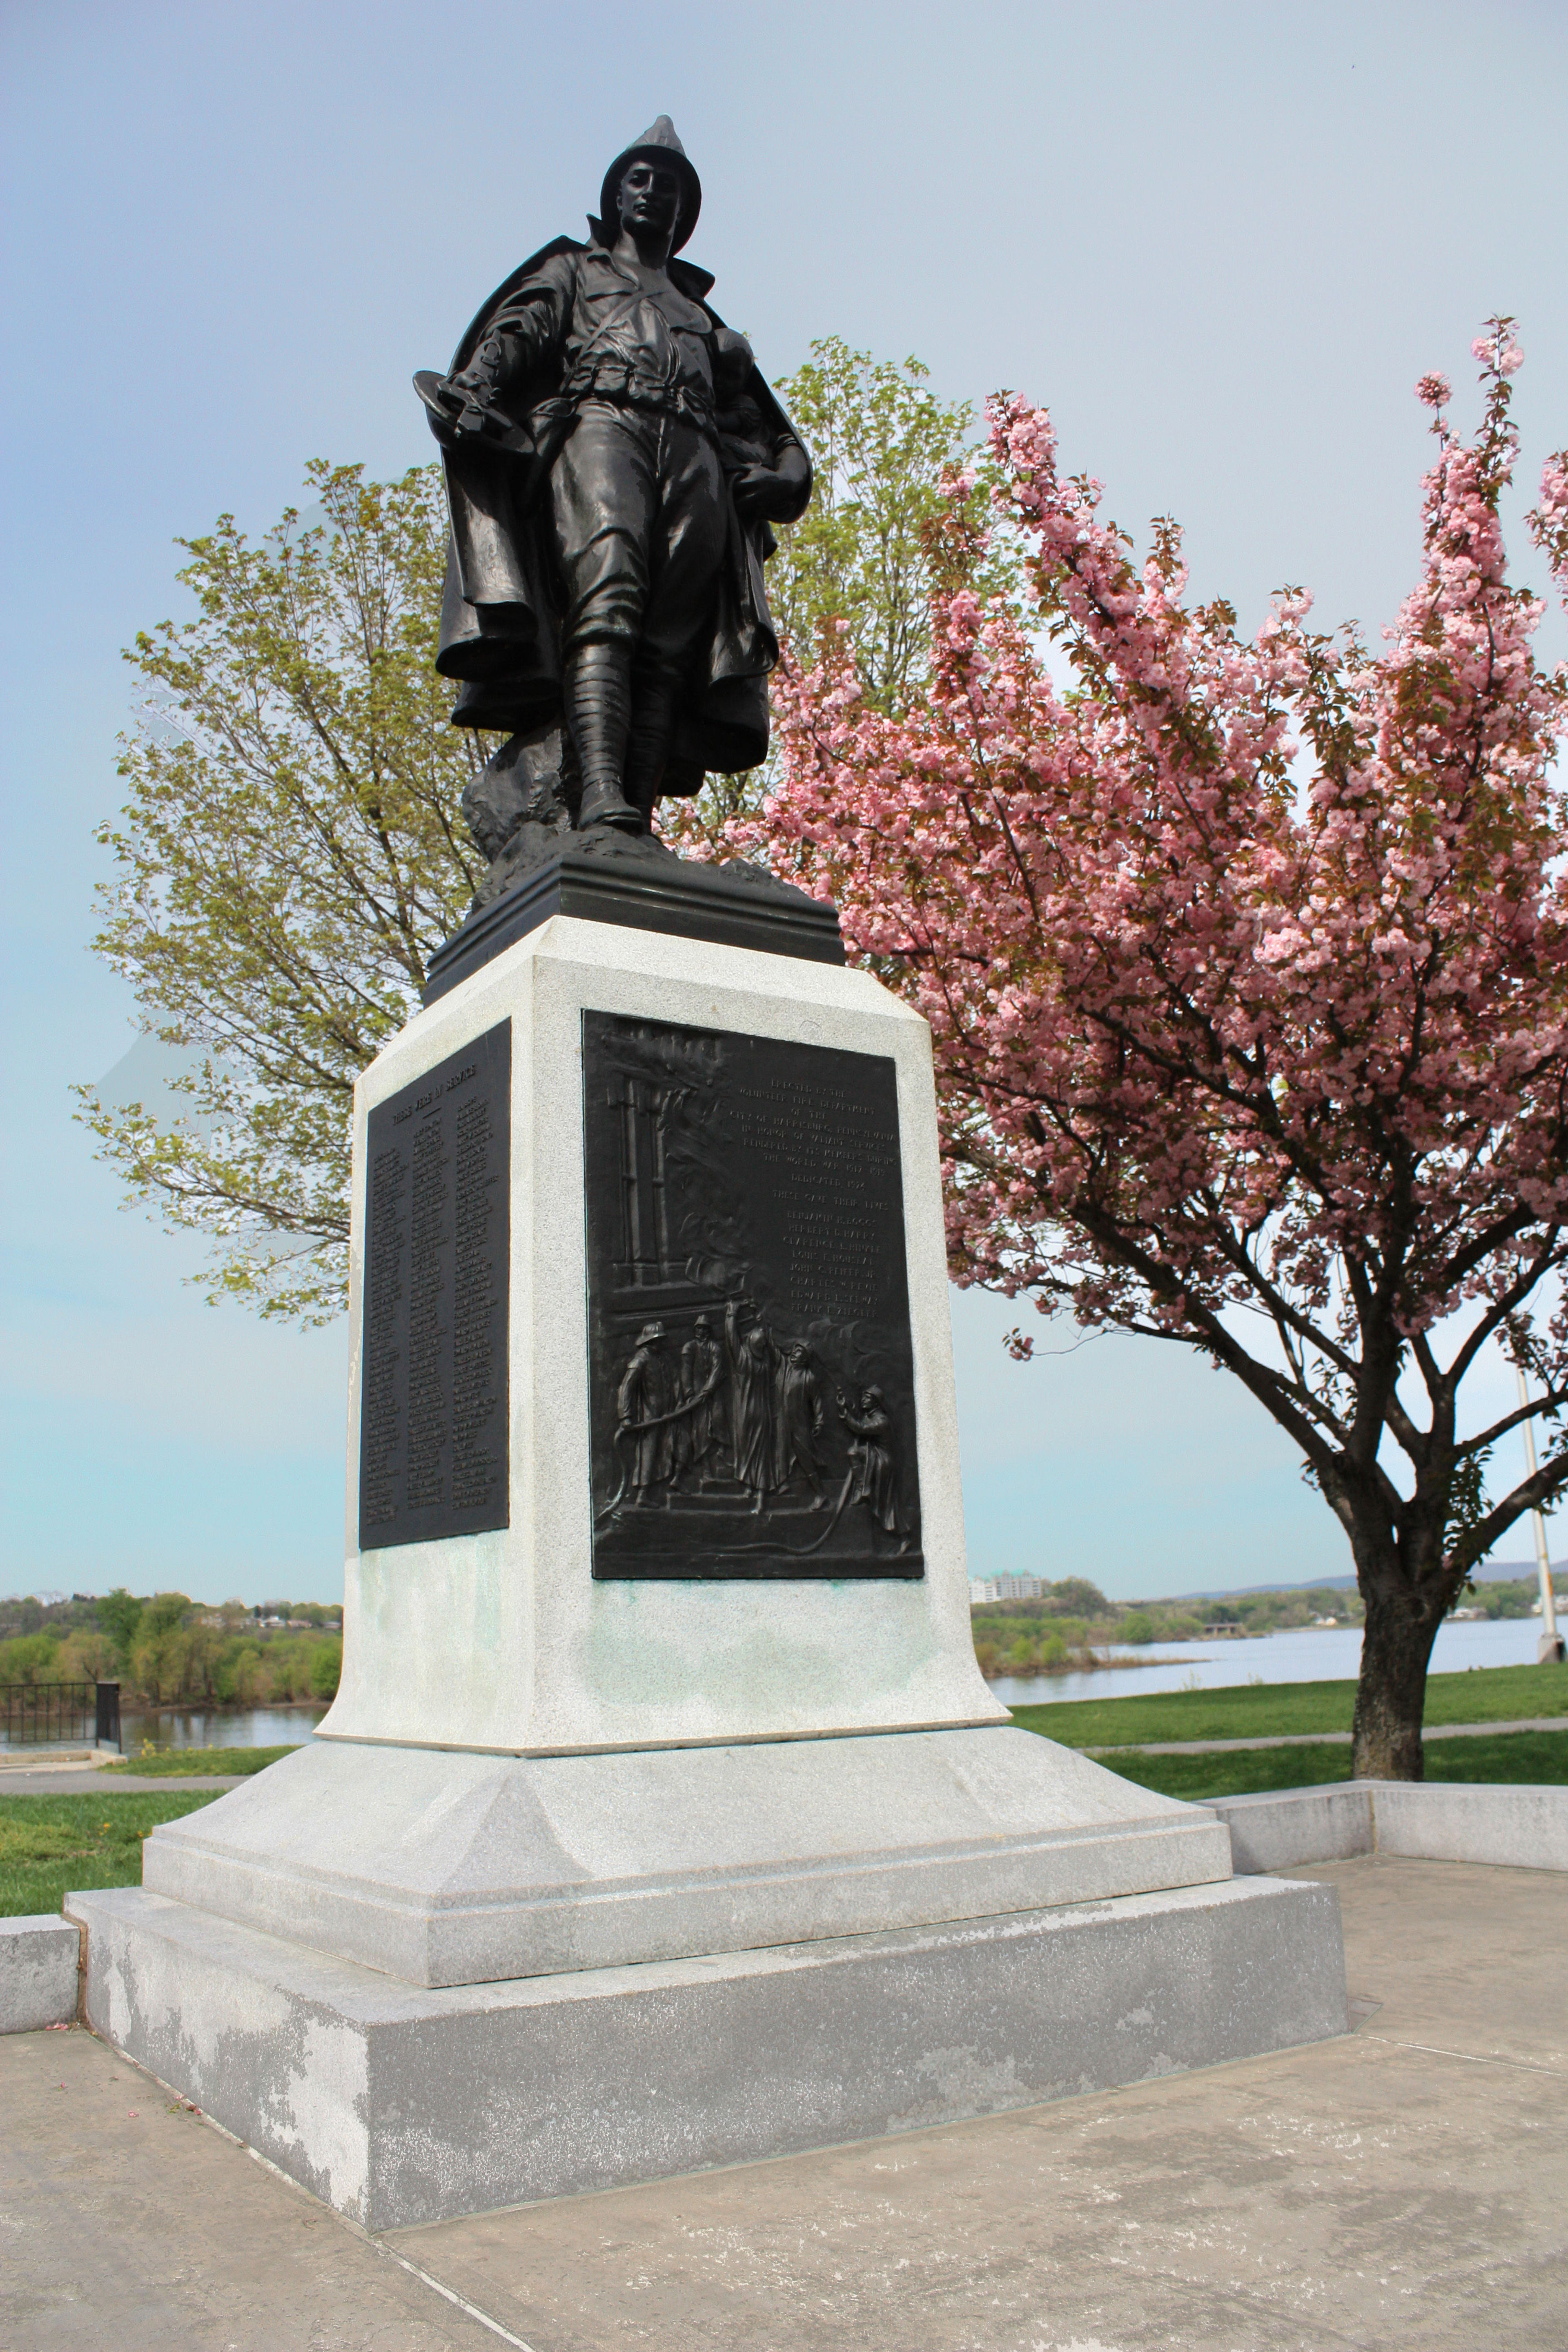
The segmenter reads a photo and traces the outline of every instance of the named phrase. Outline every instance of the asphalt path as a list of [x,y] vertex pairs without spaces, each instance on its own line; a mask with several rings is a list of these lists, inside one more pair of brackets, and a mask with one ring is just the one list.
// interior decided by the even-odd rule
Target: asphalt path
[[[241,1784],[254,1774],[140,1775],[111,1770],[97,1761],[45,1761],[27,1768],[0,1769],[0,1794],[68,1794],[97,1787],[107,1792],[155,1792],[161,1790],[204,1790],[218,1792]],[[1082,1752],[1101,1758],[1121,1755],[1195,1755],[1330,1744],[1350,1747],[1353,1736],[1349,1731],[1324,1731],[1194,1741],[1128,1742],[1086,1748]],[[1423,1741],[1525,1732],[1568,1731],[1568,1715],[1458,1725],[1426,1726]]]
[[201,1774],[197,1775],[136,1775],[110,1770],[94,1763],[42,1763],[27,1768],[0,1769],[0,1795],[77,1794],[94,1789],[107,1793],[198,1790],[218,1792],[239,1785],[253,1775]]
[[[1188,1742],[1143,1742],[1087,1748],[1081,1752],[1100,1757],[1138,1753],[1145,1755],[1189,1755],[1328,1744],[1351,1746],[1353,1736],[1350,1731],[1321,1731],[1294,1734]],[[1423,1743],[1437,1739],[1523,1732],[1568,1730],[1568,1717],[1506,1720],[1466,1725],[1424,1726]]]

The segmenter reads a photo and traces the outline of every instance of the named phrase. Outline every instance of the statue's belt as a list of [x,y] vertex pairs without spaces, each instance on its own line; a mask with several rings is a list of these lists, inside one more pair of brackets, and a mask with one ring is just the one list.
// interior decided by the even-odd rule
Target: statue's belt
[[595,359],[591,367],[570,377],[558,396],[575,408],[595,399],[671,415],[710,436],[717,430],[712,395],[707,386],[674,382],[638,367],[637,362],[611,355]]

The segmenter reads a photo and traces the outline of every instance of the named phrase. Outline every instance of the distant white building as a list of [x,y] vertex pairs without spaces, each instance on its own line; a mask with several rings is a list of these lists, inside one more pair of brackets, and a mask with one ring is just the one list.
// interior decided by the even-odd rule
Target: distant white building
[[971,1606],[1010,1601],[1042,1600],[1047,1591],[1047,1580],[1037,1577],[1011,1576],[984,1580],[971,1580]]

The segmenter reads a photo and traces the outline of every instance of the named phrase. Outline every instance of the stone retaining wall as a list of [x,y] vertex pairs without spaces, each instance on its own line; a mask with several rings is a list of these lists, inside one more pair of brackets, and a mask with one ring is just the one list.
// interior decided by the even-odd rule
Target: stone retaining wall
[[1568,1871],[1568,1785],[1415,1783],[1366,1780],[1216,1800],[1209,1807],[1230,1829],[1234,1866],[1238,1873],[1272,1872],[1374,1852],[1413,1858]]
[[0,2033],[26,2032],[72,2021],[78,2014],[81,1929],[56,1915],[34,1915],[0,1919]]

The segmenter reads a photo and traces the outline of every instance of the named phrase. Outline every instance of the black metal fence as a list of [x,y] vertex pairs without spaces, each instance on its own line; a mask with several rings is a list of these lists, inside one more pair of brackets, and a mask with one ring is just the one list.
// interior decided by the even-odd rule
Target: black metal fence
[[79,1743],[121,1747],[119,1683],[65,1682],[47,1684],[0,1684],[0,1745],[10,1748],[31,1745]]

